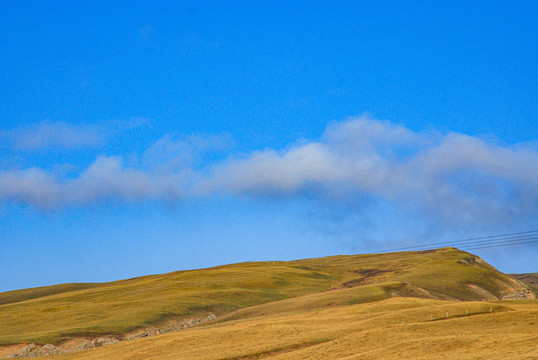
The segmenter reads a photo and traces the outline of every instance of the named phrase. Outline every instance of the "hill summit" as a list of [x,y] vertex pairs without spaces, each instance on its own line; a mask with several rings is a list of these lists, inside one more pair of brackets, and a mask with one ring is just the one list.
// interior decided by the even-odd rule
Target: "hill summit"
[[477,256],[454,248],[442,248],[426,251],[334,256],[293,261],[248,262],[197,270],[181,271],[104,283],[80,284],[66,284],[0,293],[0,343],[4,348],[18,344],[30,344],[34,346],[26,355],[42,351],[43,344],[49,344],[60,352],[68,348],[89,347],[183,329],[204,323],[216,323],[269,315],[374,302],[398,297],[456,301],[481,301],[533,299],[537,296],[528,284],[500,272]]

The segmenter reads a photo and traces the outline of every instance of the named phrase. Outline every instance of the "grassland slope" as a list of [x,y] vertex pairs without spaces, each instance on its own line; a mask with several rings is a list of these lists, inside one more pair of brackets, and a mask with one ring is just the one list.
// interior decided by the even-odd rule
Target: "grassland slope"
[[68,283],[66,284],[62,284],[50,286],[46,286],[27,289],[16,290],[0,293],[0,305],[24,301],[43,297],[53,295],[85,289],[97,287],[102,284],[96,283]]
[[[295,311],[376,301],[396,296],[409,296],[434,299],[470,300],[485,300],[530,298],[534,296],[528,286],[498,271],[476,256],[453,248],[443,248],[429,251],[327,257],[286,262],[250,262],[189,271],[182,271],[99,284],[64,285],[0,294],[0,299],[11,299],[0,306],[0,344],[37,343],[57,343],[77,337],[110,334],[121,335],[139,328],[158,325],[174,319],[182,320],[215,315],[225,319],[224,314],[231,318],[254,316],[270,312],[271,303],[279,301],[280,309]],[[270,308],[254,308],[265,303]]]
[[53,360],[67,359],[84,360],[112,359],[120,360],[161,360],[192,359],[196,360],[297,359],[520,359],[538,359],[538,300],[481,302],[467,302],[410,298],[392,298],[370,303],[347,305],[290,313],[264,316],[235,320],[153,337],[123,342],[86,351],[49,357]]

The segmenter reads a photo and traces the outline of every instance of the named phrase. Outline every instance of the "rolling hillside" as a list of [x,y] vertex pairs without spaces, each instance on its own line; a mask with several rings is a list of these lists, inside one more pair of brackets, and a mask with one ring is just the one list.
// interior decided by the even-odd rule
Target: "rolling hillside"
[[[91,358],[107,358],[106,351],[136,343],[151,344],[187,336],[202,337],[224,330],[241,333],[241,326],[259,321],[287,321],[289,316],[297,316],[297,321],[324,322],[327,334],[323,330],[304,337],[301,344],[282,342],[261,344],[239,353],[231,351],[229,358],[254,358],[267,351],[276,354],[282,349],[295,349],[325,346],[348,333],[351,328],[332,326],[332,317],[344,316],[346,311],[384,312],[388,306],[403,312],[400,320],[423,323],[435,307],[435,317],[441,317],[449,308],[461,315],[464,308],[477,316],[491,310],[490,316],[518,309],[530,312],[535,318],[536,301],[528,304],[500,305],[518,299],[533,299],[535,295],[528,285],[501,273],[474,255],[452,248],[427,251],[329,257],[285,262],[263,262],[234,264],[206,269],[176,272],[99,284],[69,284],[0,293],[0,355],[51,353],[97,346],[122,340],[136,339],[75,354],[101,354]],[[270,338],[270,325],[261,325],[259,336]],[[191,327],[188,331],[180,331],[146,339],[138,338]],[[56,344],[57,348],[51,345],[44,349],[38,344]],[[501,301],[488,304],[476,300]],[[419,314],[407,318],[408,311]],[[203,340],[197,337],[196,344],[204,344]],[[207,356],[199,358],[224,358]]]
[[450,359],[538,359],[538,305],[536,301],[508,301],[501,304],[494,302],[460,302],[410,298],[391,298],[385,300],[361,304],[333,306],[328,308],[283,313],[249,318],[220,323],[157,336],[119,343],[74,353],[52,356],[50,360],[57,359],[95,360],[104,359],[129,360],[161,360],[184,359],[210,360],[283,359]]
[[533,286],[538,289],[538,273],[528,273],[526,274],[510,274],[510,276],[516,279]]

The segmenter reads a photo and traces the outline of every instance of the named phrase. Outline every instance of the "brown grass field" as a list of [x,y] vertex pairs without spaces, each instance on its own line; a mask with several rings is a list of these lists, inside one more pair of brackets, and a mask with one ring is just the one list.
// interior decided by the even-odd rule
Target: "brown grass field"
[[47,356],[52,359],[390,359],[538,359],[538,303],[529,285],[501,273],[474,255],[452,248],[445,248],[432,251],[328,257],[287,262],[242,263],[207,269],[177,272],[100,284],[68,284],[0,293],[0,357],[9,355],[29,343],[43,344],[50,343],[60,346],[101,336],[121,337],[128,333],[213,314],[217,316],[215,320],[178,331],[106,345],[83,351]]
[[[340,306],[322,309],[261,316],[200,327],[143,339],[133,340],[80,352],[50,357],[53,359],[79,359],[84,360],[111,359],[299,359],[511,359],[538,359],[538,303],[534,301],[496,302],[460,302],[410,298],[393,298],[372,303]],[[470,314],[464,317],[466,309]]]

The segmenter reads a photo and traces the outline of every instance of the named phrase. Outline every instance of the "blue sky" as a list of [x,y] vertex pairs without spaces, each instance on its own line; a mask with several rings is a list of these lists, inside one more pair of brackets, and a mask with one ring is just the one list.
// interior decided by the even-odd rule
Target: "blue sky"
[[[3,1],[0,7],[0,258],[0,291],[58,283],[105,281],[148,274],[252,260],[280,260],[366,252],[408,245],[538,229],[538,42],[538,5],[534,2],[469,1],[442,3],[401,1],[381,2],[340,1],[326,2],[131,2]],[[504,272],[537,272],[538,246],[532,244],[475,251]]]

